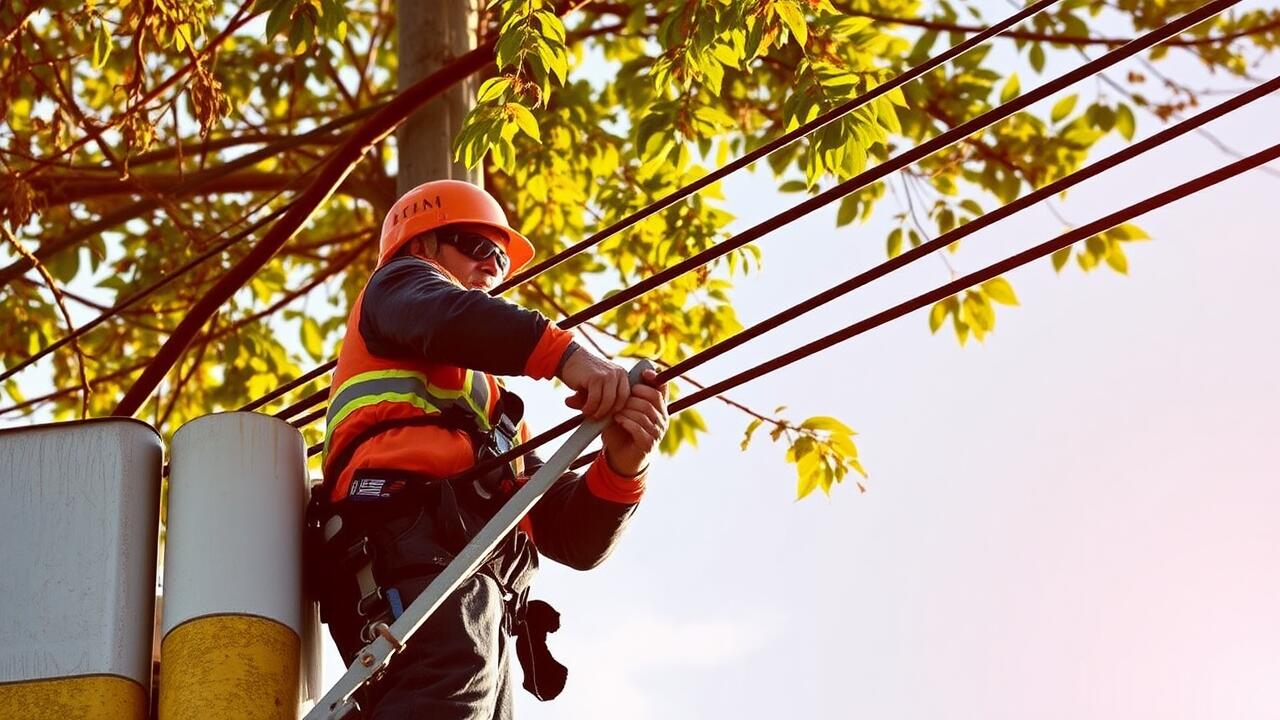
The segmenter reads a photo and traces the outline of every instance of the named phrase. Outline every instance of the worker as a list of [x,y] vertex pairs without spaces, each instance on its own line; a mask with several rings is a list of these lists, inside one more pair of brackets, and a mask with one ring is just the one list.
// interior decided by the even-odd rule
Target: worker
[[542,462],[532,453],[478,479],[443,481],[527,439],[522,402],[496,376],[524,375],[537,379],[560,378],[575,394],[565,402],[591,419],[611,419],[602,435],[603,451],[582,475],[563,475],[476,574],[451,595],[392,660],[386,673],[356,696],[368,720],[508,718],[513,713],[509,661],[513,646],[524,672],[523,686],[543,700],[557,695],[568,672],[547,652],[545,635],[559,627],[558,614],[544,602],[527,598],[540,555],[580,570],[593,568],[610,555],[643,493],[648,460],[667,427],[666,390],[650,370],[634,388],[623,368],[590,353],[545,317],[487,293],[534,257],[531,242],[509,226],[500,205],[479,187],[447,179],[421,184],[396,201],[383,223],[378,264],[351,310],[330,393],[323,461],[324,482],[310,516],[320,550],[311,553],[322,615],[346,663],[409,605]]

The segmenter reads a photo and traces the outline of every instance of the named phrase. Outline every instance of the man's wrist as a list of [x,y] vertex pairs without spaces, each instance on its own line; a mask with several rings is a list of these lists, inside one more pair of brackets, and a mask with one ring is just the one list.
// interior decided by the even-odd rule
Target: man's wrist
[[568,344],[558,361],[554,375],[558,377],[562,376],[566,364],[570,358],[580,347],[574,340]]
[[588,469],[585,476],[585,481],[591,493],[597,497],[621,504],[633,504],[639,501],[644,493],[647,468],[632,476],[620,474],[608,461],[607,454],[598,456]]
[[645,458],[640,458],[637,462],[631,463],[622,460],[616,459],[607,446],[602,449],[604,459],[609,469],[615,474],[623,478],[636,478],[642,476],[647,470],[648,464]]

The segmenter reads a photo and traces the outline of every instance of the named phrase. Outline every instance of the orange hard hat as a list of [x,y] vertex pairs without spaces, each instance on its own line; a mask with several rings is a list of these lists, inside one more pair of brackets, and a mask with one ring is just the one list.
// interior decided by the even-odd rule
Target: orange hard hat
[[378,265],[385,263],[408,242],[417,235],[451,224],[462,223],[484,225],[495,229],[507,240],[505,249],[510,261],[507,278],[532,259],[535,251],[529,240],[509,226],[504,212],[496,200],[483,190],[467,182],[454,180],[438,180],[424,183],[412,189],[399,198],[388,213],[382,226]]

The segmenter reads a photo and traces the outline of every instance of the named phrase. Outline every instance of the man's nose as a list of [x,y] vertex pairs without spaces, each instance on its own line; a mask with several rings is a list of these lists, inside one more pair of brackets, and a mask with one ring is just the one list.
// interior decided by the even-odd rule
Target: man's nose
[[492,269],[495,274],[501,275],[501,270],[498,264],[496,255],[491,255],[480,261],[481,265]]

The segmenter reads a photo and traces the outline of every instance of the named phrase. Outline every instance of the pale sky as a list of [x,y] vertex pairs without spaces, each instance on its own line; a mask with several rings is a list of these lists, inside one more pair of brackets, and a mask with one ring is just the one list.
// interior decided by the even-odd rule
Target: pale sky
[[[1046,260],[1011,275],[1023,306],[1001,311],[995,335],[961,350],[951,335],[931,336],[920,312],[734,392],[733,398],[767,410],[785,402],[793,419],[832,413],[853,424],[870,478],[866,495],[841,485],[830,497],[794,502],[795,473],[763,436],[744,454],[736,448],[747,418],[713,402],[703,406],[712,430],[697,449],[655,462],[648,493],[619,551],[602,568],[583,574],[547,565],[534,589],[563,612],[563,627],[549,642],[571,673],[564,696],[546,705],[518,692],[518,712],[524,718],[874,717],[879,718],[1273,718],[1280,715],[1280,526],[1280,476],[1272,457],[1280,421],[1280,334],[1274,309],[1280,254],[1273,220],[1280,179],[1254,172],[1139,220],[1156,240],[1129,247],[1132,274],[1053,272]],[[833,213],[820,213],[764,240],[765,272],[740,282],[735,298],[748,324],[881,260],[890,201],[870,226],[834,230]],[[1192,135],[1074,191],[1060,207],[1068,219],[1081,224],[1230,160]],[[949,279],[944,265],[931,259],[696,372],[704,383],[764,359]],[[954,262],[963,273],[1060,232],[1047,210],[1036,208],[969,240]],[[1244,153],[1280,141],[1280,99],[1273,97],[1210,128]],[[776,193],[767,177],[742,176],[725,185],[741,230],[798,198]],[[553,396],[539,394],[534,417],[556,418]],[[1139,115],[1140,134],[1156,128],[1151,116]]]

